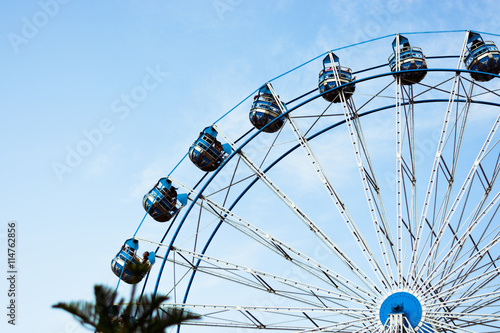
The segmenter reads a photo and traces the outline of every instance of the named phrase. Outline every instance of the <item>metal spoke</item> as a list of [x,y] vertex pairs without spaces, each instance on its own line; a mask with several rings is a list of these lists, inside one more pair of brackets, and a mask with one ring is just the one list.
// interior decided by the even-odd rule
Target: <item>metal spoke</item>
[[[421,287],[425,285],[427,281],[431,281],[434,277],[439,274],[438,270],[454,252],[460,250],[461,247],[470,234],[474,229],[482,220],[485,216],[498,202],[500,198],[500,192],[495,195],[495,196],[490,202],[483,210],[479,216],[475,218],[473,222],[467,229],[459,240],[455,243],[453,247],[442,259],[424,281]],[[440,284],[461,268],[474,262],[475,259],[479,258],[486,253],[495,245],[500,242],[500,238],[497,234],[492,241],[485,245],[482,249],[477,251],[474,255],[472,255],[459,265],[455,267],[452,271],[442,278],[438,284]]]
[[355,330],[352,332],[357,332],[366,328],[359,325],[364,324],[372,325],[374,324],[369,322],[374,321],[374,317],[368,317],[366,318],[353,320],[345,322],[338,323],[321,327],[300,331],[301,333],[318,332],[326,331],[329,332],[351,332],[351,330]]
[[[432,244],[422,265],[423,268],[431,257],[430,253],[433,253],[434,261],[436,260],[439,246],[444,238],[443,235],[445,231],[452,227],[450,225],[453,216],[458,206],[461,202],[470,186],[474,177],[477,173],[483,159],[487,156],[486,153],[493,137],[498,127],[500,119],[500,115],[496,120],[485,141],[467,176],[456,197],[438,229],[435,237],[436,241]],[[485,188],[485,194],[482,198],[481,202],[484,202],[487,198],[490,192],[491,187]],[[453,242],[458,239],[458,235],[456,235],[452,239]],[[480,203],[477,208],[478,210],[483,206]],[[448,269],[451,269],[452,265],[449,265]],[[432,267],[435,263],[433,264],[428,264]],[[461,250],[460,246],[457,250]],[[455,263],[455,260],[451,261]]]
[[[375,301],[379,295],[370,293],[365,290],[343,276],[306,255],[303,251],[296,250],[296,249],[245,220],[207,197],[199,199],[206,202],[206,205],[201,205],[205,210],[247,236],[253,239],[284,259],[293,264],[326,283],[330,284],[339,291],[341,291],[346,295],[356,295],[370,299]],[[171,179],[173,183],[181,186],[196,196],[196,191],[173,179]]]
[[352,272],[358,276],[363,283],[377,293],[381,292],[373,281],[356,265],[354,261],[349,258],[346,253],[341,250],[330,238],[293,202],[289,196],[288,196],[257,166],[240,150],[232,143],[230,139],[218,130],[218,133],[225,137],[226,141],[231,144],[233,150],[237,150],[239,155],[245,163],[256,175],[294,214],[319,238]]
[[431,324],[446,331],[456,332],[459,333],[461,332],[474,333],[473,331],[453,325],[432,319],[429,318],[428,321]]
[[[420,273],[417,274],[418,265],[417,262],[417,257],[420,252],[421,248],[420,244],[424,226],[426,225],[427,215],[435,185],[437,173],[442,162],[442,156],[445,145],[448,128],[450,122],[450,118],[452,114],[453,106],[457,99],[460,77],[457,73],[454,78],[444,118],[436,153],[433,164],[424,200],[422,212],[417,227],[415,245],[415,249],[412,253],[410,264],[410,271],[414,281],[419,280]],[[457,68],[461,67],[466,51],[468,35],[466,35],[464,40],[459,59]]]
[[[402,287],[405,280],[403,277],[404,264],[403,239],[403,215],[407,214],[407,229],[412,249],[416,248],[414,244],[415,231],[410,227],[416,223],[416,180],[414,150],[415,148],[414,127],[413,88],[410,84],[407,90],[402,83],[402,75],[396,77],[396,182],[396,189],[397,197],[396,201],[397,215],[397,244],[398,264],[397,268],[398,274],[398,285]],[[396,70],[401,72],[401,64],[400,35],[397,33],[395,42],[396,44]],[[406,213],[403,209],[405,200],[409,196],[411,199],[410,205],[406,204]],[[407,188],[404,178],[406,174],[406,179],[410,186],[410,196],[407,192]],[[409,152],[405,155],[404,142],[406,138]],[[404,159],[407,154],[408,164]],[[405,102],[405,95],[408,102]]]
[[[197,313],[201,319],[184,323],[172,330],[191,332],[266,330],[280,332],[405,333],[491,333],[500,331],[500,186],[497,181],[500,174],[500,74],[500,52],[494,43],[483,40],[484,33],[460,31],[453,54],[423,55],[428,46],[416,47],[404,36],[397,34],[370,41],[394,39],[388,61],[353,70],[341,66],[336,53],[343,54],[349,46],[328,51],[306,63],[269,81],[204,130],[187,154],[153,190],[157,192],[156,206],[171,213],[147,211],[146,217],[166,224],[150,223],[144,219],[135,234],[125,244],[145,243],[144,249],[155,247],[156,265],[150,252],[142,258],[135,253],[134,261],[151,264],[142,290],[152,289],[147,277],[157,275],[154,292],[173,296],[161,308],[168,315],[172,307],[183,313]],[[289,83],[306,82],[317,59],[323,59],[317,85],[295,89]],[[151,240],[162,228],[167,230],[160,241]],[[161,277],[168,287],[158,291]],[[277,93],[288,96],[282,103]],[[121,271],[128,270],[123,260]]]
[[[377,259],[372,252],[356,224],[353,220],[338,193],[333,186],[321,165],[310,145],[297,124],[293,119],[289,118],[288,121],[296,137],[316,172],[326,190],[339,212],[344,222],[349,229],[355,240],[359,246],[372,269],[378,276],[386,290],[391,283],[388,277],[390,274],[385,274],[381,269]],[[374,220],[376,232],[383,255],[387,273],[390,273],[388,256],[388,252],[385,246],[383,231],[379,225],[377,220]],[[280,101],[271,84],[267,82],[267,86],[273,95],[283,113],[287,112],[286,106]]]
[[[394,286],[396,283],[393,278],[391,272],[391,267],[388,248],[393,244],[391,232],[387,222],[387,218],[377,179],[374,172],[365,140],[355,106],[352,101],[349,103],[342,88],[343,84],[340,79],[339,69],[335,66],[334,54],[331,52],[328,53],[339,93],[340,101],[343,110],[350,139],[354,152],[355,159],[357,163],[369,210],[377,236],[384,263],[386,274],[384,274],[376,260],[369,259],[370,265],[375,265],[375,272],[381,275],[380,280],[383,285],[388,288],[387,284]],[[355,225],[352,225],[353,232],[357,232],[355,236],[359,238],[361,234]],[[367,246],[365,241],[362,250],[370,257],[371,251],[366,250]]]
[[[248,267],[241,265],[232,263],[216,258],[191,251],[177,248],[173,248],[172,251],[176,253],[191,257],[213,265],[217,268],[221,268],[225,270],[229,270],[254,276],[266,287],[267,287],[269,292],[278,293],[277,288],[273,288],[263,279],[268,279],[297,289],[301,291],[305,294],[316,295],[320,294],[324,295],[324,299],[339,301],[347,301],[366,306],[374,305],[372,302],[336,292],[331,290],[297,281]],[[281,290],[280,292],[286,294],[286,291]]]

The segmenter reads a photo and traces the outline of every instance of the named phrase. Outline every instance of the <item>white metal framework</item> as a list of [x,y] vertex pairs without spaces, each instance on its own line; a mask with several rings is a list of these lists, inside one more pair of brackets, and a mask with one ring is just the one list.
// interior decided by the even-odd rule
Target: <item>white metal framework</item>
[[[419,45],[427,56],[428,73],[422,81],[414,84],[403,83],[401,76],[390,72],[385,62],[391,51],[389,39],[376,40],[363,48],[352,47],[334,51],[357,75],[355,92],[347,99],[340,88],[338,101],[326,102],[315,89],[307,94],[297,93],[296,82],[314,82],[306,76],[316,76],[321,64],[313,61],[267,85],[288,122],[277,133],[263,133],[245,125],[250,101],[245,102],[214,126],[220,140],[231,145],[233,151],[218,171],[205,175],[187,161],[180,164],[170,178],[180,192],[188,193],[190,201],[171,223],[168,233],[159,241],[159,226],[143,227],[138,239],[158,246],[158,261],[144,285],[172,298],[165,306],[175,306],[201,315],[202,319],[174,328],[183,332],[246,332],[255,329],[300,332],[405,332],[424,333],[447,332],[500,332],[500,221],[497,215],[500,203],[500,185],[496,182],[500,169],[500,94],[500,77],[481,83],[472,79],[463,66],[469,32],[465,32],[465,42],[462,33],[435,34],[434,38],[446,38],[447,53],[431,49],[435,41],[426,34],[411,36],[412,44]],[[395,35],[396,71],[401,72],[400,35]],[[342,89],[339,69],[332,67],[336,82]],[[327,52],[332,64],[334,52]]]

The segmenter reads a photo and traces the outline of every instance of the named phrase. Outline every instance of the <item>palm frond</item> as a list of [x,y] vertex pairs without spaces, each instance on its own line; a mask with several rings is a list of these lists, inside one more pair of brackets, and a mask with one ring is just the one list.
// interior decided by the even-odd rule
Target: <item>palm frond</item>
[[[52,307],[62,309],[73,315],[82,325],[94,328],[96,332],[103,333],[156,333],[165,332],[166,328],[176,325],[188,320],[198,319],[199,316],[181,309],[164,307],[164,302],[168,300],[168,296],[160,296],[146,295],[142,297],[140,302],[135,303],[133,293],[130,302],[125,306],[124,298],[117,301],[117,293],[110,288],[98,284],[94,288],[95,303],[84,301],[65,303],[61,302],[54,305]],[[145,267],[134,267],[134,269],[142,270]]]

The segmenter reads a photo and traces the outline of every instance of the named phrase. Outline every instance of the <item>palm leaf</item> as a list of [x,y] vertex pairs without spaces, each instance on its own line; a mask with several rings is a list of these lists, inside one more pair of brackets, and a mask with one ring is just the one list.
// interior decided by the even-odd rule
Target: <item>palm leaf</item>
[[[134,303],[134,290],[132,293],[131,299],[126,306],[124,300],[116,301],[117,295],[111,288],[97,285],[94,288],[95,303],[83,301],[65,303],[61,302],[53,305],[53,308],[63,309],[71,314],[84,326],[94,328],[95,332],[104,333],[155,333],[164,332],[167,327],[177,325],[187,320],[199,319],[199,317],[182,309],[170,308],[166,308],[161,305],[169,298],[165,296],[144,295],[139,303]],[[143,272],[145,268],[135,264],[133,268]]]

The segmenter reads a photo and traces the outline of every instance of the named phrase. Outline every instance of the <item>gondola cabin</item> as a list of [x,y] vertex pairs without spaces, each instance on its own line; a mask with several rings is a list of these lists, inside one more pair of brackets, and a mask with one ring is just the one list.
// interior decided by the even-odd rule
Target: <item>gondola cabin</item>
[[206,127],[200,134],[199,138],[194,142],[189,151],[189,158],[200,170],[208,172],[215,171],[221,164],[224,160],[225,155],[231,153],[231,148],[229,144],[222,145],[216,138],[218,132],[212,127]]
[[[279,106],[279,104],[266,84],[259,90],[257,95],[254,97],[254,101],[250,110],[249,117],[252,124],[255,128],[260,129],[264,128],[263,131],[269,133],[273,133],[279,130],[283,125],[285,120],[284,117],[274,121],[277,118],[283,113]],[[264,127],[271,123],[268,127]]]
[[[467,50],[464,56],[464,62],[467,69],[472,71],[492,73],[493,74],[500,74],[500,53],[495,44],[491,41],[484,41],[479,33],[470,32],[469,35],[467,45]],[[478,81],[488,81],[494,78],[494,76],[481,73],[470,73],[472,78]]]
[[[111,261],[111,269],[115,275],[128,284],[136,284],[141,281],[151,268],[151,267],[155,262],[155,252],[144,252],[142,259],[137,255],[139,244],[137,240],[132,238],[125,241],[125,242],[120,251]],[[141,269],[137,269],[138,268],[133,266],[139,264],[145,265]]]
[[143,198],[143,206],[146,211],[152,218],[159,222],[165,222],[170,220],[187,202],[187,194],[177,194],[176,188],[172,185],[170,180],[166,178],[161,178],[157,183]]
[[[346,100],[349,99],[355,90],[355,84],[347,84],[356,79],[352,76],[352,72],[350,68],[342,67],[340,65],[339,58],[333,53],[330,52],[323,60],[323,70],[320,71],[319,76],[319,82],[318,87],[320,92],[325,100],[336,103],[341,102],[340,93],[343,92]],[[346,85],[341,90],[336,88],[342,85]],[[338,78],[335,77],[335,71]]]
[[[398,35],[392,43],[393,53],[388,60],[391,72],[402,71],[409,71],[399,74],[394,74],[395,79],[399,75],[401,78],[401,83],[405,85],[409,85],[420,82],[425,77],[427,73],[426,71],[418,71],[418,69],[427,69],[426,59],[422,51],[419,47],[411,47],[408,39],[401,35]],[[398,50],[399,52],[399,64],[398,61]]]

